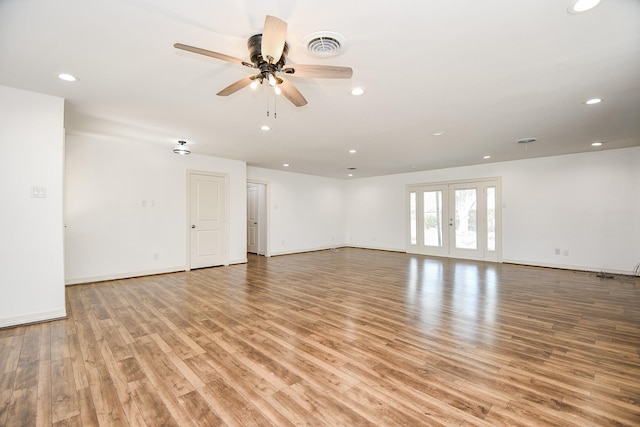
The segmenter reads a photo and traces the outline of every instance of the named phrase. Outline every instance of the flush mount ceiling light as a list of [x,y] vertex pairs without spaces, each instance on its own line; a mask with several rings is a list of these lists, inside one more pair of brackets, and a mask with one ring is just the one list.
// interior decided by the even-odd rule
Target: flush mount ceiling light
[[597,6],[600,2],[600,0],[573,0],[571,4],[567,10],[569,14],[579,14],[587,11],[592,9]]
[[287,163],[284,163],[283,166],[284,167],[288,167],[291,166]]
[[187,155],[191,153],[190,149],[186,146],[186,141],[178,141],[178,145],[174,146],[173,151],[175,153],[181,155]]
[[263,131],[269,131],[270,129],[271,128],[267,125],[263,125],[259,128]]
[[598,104],[602,102],[602,99],[598,98],[592,98],[586,101],[585,100],[585,104],[589,105],[593,105]]
[[603,142],[599,141],[595,141],[597,142],[593,142],[591,145],[595,147],[598,147],[603,145]]
[[355,87],[350,90],[350,94],[354,96],[360,96],[364,94],[365,93],[365,89],[362,87]]
[[355,154],[357,151],[354,149],[350,149],[349,152],[351,154]]
[[435,131],[437,132],[433,132],[432,135],[435,136],[440,136],[444,134],[446,132],[444,131]]
[[78,80],[77,77],[67,73],[62,73],[58,75],[59,80],[60,79],[69,82],[74,82]]
[[484,160],[489,159],[492,157],[490,155],[486,155],[482,157],[484,158],[482,159],[486,159]]

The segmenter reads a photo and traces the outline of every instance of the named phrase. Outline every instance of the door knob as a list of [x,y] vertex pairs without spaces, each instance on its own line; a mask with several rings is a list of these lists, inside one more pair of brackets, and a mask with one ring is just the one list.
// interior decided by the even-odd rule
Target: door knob
[[197,227],[195,225],[191,225],[191,228],[194,229]]

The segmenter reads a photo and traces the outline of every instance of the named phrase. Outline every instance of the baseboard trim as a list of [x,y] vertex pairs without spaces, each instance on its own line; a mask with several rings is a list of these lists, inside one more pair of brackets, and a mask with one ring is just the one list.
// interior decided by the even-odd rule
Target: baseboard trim
[[108,275],[67,279],[65,281],[65,285],[69,286],[70,285],[84,284],[89,283],[123,279],[146,276],[178,272],[186,270],[186,266],[178,266],[162,269],[158,269],[142,271],[121,273]]
[[338,246],[331,246],[312,248],[306,249],[302,249],[290,251],[275,252],[271,252],[269,256],[279,256],[286,255],[299,254],[326,250],[339,249],[345,247],[349,247],[345,245],[340,245]]
[[407,253],[406,250],[402,249],[392,248],[381,247],[365,246],[350,245],[344,247],[349,247],[359,249],[375,250],[382,251],[400,253]]
[[67,317],[66,310],[65,308],[44,312],[5,318],[0,319],[0,329],[5,328],[23,325],[55,320],[63,319]]
[[633,271],[629,270],[622,270],[603,268],[598,268],[581,266],[560,264],[528,261],[507,259],[503,259],[503,263],[526,266],[568,270],[575,271],[592,272],[596,273],[603,272],[621,275],[633,276]]

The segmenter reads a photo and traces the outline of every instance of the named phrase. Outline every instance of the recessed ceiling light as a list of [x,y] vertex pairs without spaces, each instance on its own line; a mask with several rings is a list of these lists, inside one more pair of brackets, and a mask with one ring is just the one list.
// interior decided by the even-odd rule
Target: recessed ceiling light
[[259,128],[263,131],[269,131],[270,129],[271,128],[267,125],[263,125]]
[[567,10],[570,14],[578,14],[592,9],[597,6],[600,2],[600,0],[573,0],[571,4]]
[[483,156],[483,159],[489,159],[492,157],[490,155],[487,155]]
[[59,79],[70,82],[74,82],[78,80],[76,77],[70,74],[66,73],[62,73],[58,75],[58,77]]
[[362,87],[355,87],[350,90],[351,95],[355,96],[359,96],[364,94],[365,93],[365,89]]
[[593,142],[591,145],[595,147],[598,147],[603,145],[603,142],[599,141],[595,141],[597,142]]
[[350,148],[349,153],[354,154],[357,152],[355,149],[351,149]]
[[288,167],[291,166],[287,163],[284,163],[283,166],[284,167]]
[[602,99],[598,98],[593,98],[586,101],[585,100],[585,104],[590,105],[592,105],[597,104],[602,102]]
[[440,136],[444,134],[446,132],[444,131],[440,130],[442,131],[437,131],[432,133],[433,136]]

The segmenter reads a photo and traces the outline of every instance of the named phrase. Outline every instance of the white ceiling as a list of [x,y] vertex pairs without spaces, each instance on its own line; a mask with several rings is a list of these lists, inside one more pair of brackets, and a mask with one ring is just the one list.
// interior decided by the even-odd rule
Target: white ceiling
[[[246,161],[249,165],[280,170],[288,162],[287,170],[347,179],[347,167],[357,167],[353,178],[640,145],[640,0],[604,0],[593,10],[576,16],[566,12],[571,0],[414,0],[410,1],[334,0],[315,1],[273,0],[0,0],[0,84],[66,98],[65,126],[69,134],[98,135],[150,142],[170,148],[180,139],[187,140],[193,152]],[[267,13],[288,21],[289,63],[352,66],[354,73],[350,80],[289,78],[310,103],[297,109],[283,98],[277,101],[277,118],[266,117],[267,90],[245,88],[229,97],[216,97],[218,90],[252,73],[246,67],[174,49],[173,43],[181,42],[248,60],[246,38],[261,31]],[[318,30],[337,31],[347,39],[346,51],[335,58],[318,58],[308,55],[301,39]],[[72,84],[56,78],[60,72],[75,74],[80,80]],[[349,89],[359,84],[368,91],[361,97],[350,96]],[[605,100],[591,107],[583,102],[595,96]],[[514,142],[527,136],[539,141],[526,145]],[[258,128],[265,123],[273,129],[265,133]],[[591,142],[604,141],[603,147],[593,148]]]

